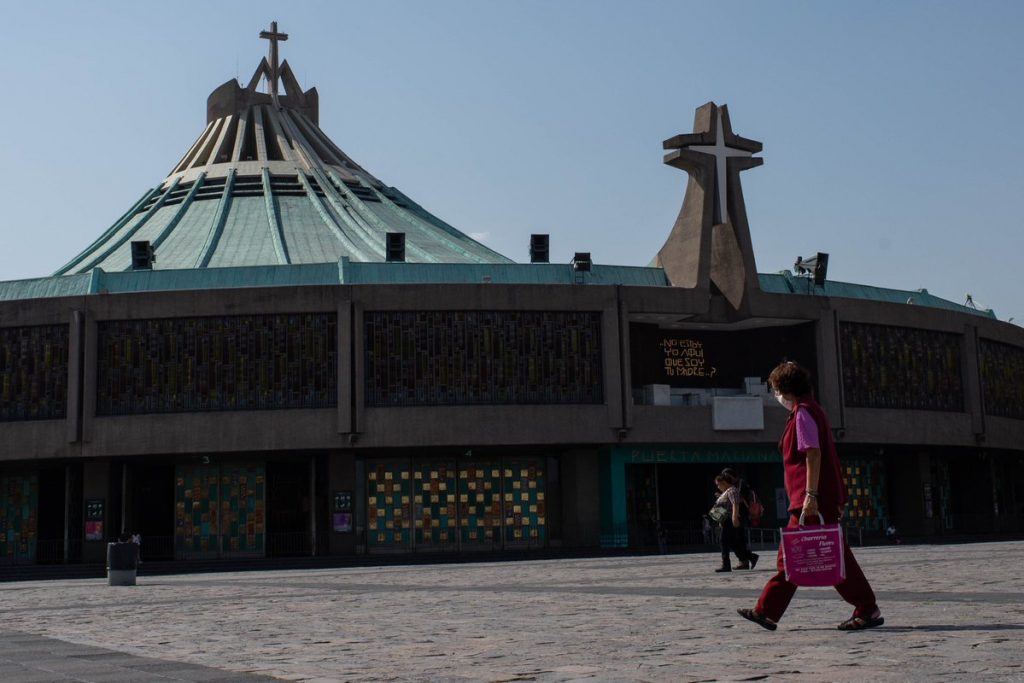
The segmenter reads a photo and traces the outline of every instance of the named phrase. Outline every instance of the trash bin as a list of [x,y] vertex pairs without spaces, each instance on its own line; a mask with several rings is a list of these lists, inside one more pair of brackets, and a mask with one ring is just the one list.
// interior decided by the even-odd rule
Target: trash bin
[[108,583],[112,586],[132,586],[136,585],[139,546],[132,542],[108,542],[107,558]]

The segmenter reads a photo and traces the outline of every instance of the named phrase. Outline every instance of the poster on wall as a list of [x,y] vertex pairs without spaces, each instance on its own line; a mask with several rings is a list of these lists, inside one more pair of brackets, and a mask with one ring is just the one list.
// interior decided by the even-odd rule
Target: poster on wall
[[352,491],[335,491],[333,495],[332,527],[334,532],[345,533],[353,532],[352,496]]
[[85,519],[89,521],[102,521],[104,517],[104,499],[87,499],[85,502]]
[[85,541],[100,541],[104,540],[104,511],[105,503],[104,499],[86,499],[85,504]]
[[337,513],[352,511],[352,492],[348,491],[336,491],[333,495],[333,511]]
[[351,513],[333,513],[332,517],[333,531],[343,533],[353,532],[353,521]]

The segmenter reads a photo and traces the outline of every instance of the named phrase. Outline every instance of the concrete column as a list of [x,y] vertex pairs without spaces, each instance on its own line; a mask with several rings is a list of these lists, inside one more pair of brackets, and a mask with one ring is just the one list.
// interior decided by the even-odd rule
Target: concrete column
[[563,544],[568,547],[597,547],[600,539],[600,501],[601,491],[599,481],[599,459],[596,451],[577,451],[565,452],[561,457],[562,504]]
[[935,489],[935,482],[932,481],[930,455],[926,452],[920,452],[917,456],[917,469],[919,477],[923,519],[922,528],[925,535],[934,537],[941,526],[940,518],[941,512]]
[[316,556],[317,552],[317,516],[316,493],[316,455],[310,455],[310,520],[311,546],[311,556]]
[[[110,507],[111,499],[109,487],[110,473],[110,463],[106,461],[86,461],[83,465],[83,506],[87,500],[95,499],[102,500],[104,505],[104,512],[103,525],[105,539],[95,541],[83,540],[82,561],[85,563],[98,563],[105,562],[107,539],[113,539],[116,535],[116,530],[112,529],[113,512]],[[81,519],[85,520],[84,508]],[[81,535],[85,538],[84,528]]]
[[815,327],[817,373],[818,399],[829,415],[834,429],[846,428],[842,394],[840,351],[838,344],[838,321],[834,312],[825,311],[816,322]]
[[337,310],[337,382],[338,394],[337,398],[338,432],[344,434],[353,432],[353,374],[354,370],[352,360],[354,330],[353,329],[352,304],[351,300],[345,299],[339,302]]
[[615,301],[602,310],[601,329],[602,349],[604,374],[603,381],[608,417],[608,425],[610,429],[616,431],[624,427],[623,422],[623,391],[621,365],[622,365],[618,299],[619,287],[616,287],[617,296]]
[[83,312],[75,309],[71,314],[69,324],[67,402],[67,443],[76,443],[81,439],[82,393],[82,358],[84,343],[84,330],[85,318]]
[[332,517],[325,522],[330,530],[329,553],[333,555],[350,555],[355,553],[356,539],[355,526],[352,532],[337,532],[333,530],[334,499],[334,492],[352,492],[353,508],[358,504],[355,497],[356,485],[356,476],[355,459],[351,451],[334,453],[328,455],[328,514]]
[[618,319],[621,361],[620,371],[623,401],[623,427],[628,430],[633,427],[633,409],[631,363],[631,350],[629,316],[629,308],[627,303],[621,298],[621,286],[619,292],[619,302]]
[[93,423],[96,411],[97,364],[98,356],[98,326],[93,311],[86,311],[84,322],[84,347],[83,360],[84,366],[82,375],[83,379],[81,394],[82,399],[81,440],[84,444],[90,443],[92,439]]
[[362,302],[353,302],[352,313],[352,340],[354,351],[354,361],[352,369],[352,380],[354,384],[354,391],[355,397],[353,409],[352,431],[358,434],[365,431],[365,358],[365,340],[363,331],[364,327],[363,320],[364,308]]

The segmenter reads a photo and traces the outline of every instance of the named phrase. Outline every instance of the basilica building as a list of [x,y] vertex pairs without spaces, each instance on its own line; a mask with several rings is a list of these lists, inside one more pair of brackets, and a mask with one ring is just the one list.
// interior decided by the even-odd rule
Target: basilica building
[[702,543],[700,516],[710,505],[711,478],[726,465],[739,470],[766,502],[765,527],[779,526],[787,515],[777,441],[788,416],[764,385],[771,368],[788,358],[813,370],[817,396],[829,413],[850,496],[846,524],[868,539],[895,523],[903,535],[928,538],[1024,532],[1024,329],[930,294],[828,280],[826,254],[811,255],[793,272],[766,274],[756,268],[740,176],[762,164],[761,143],[734,134],[725,104],[697,107],[693,130],[664,141],[665,163],[689,175],[683,205],[674,226],[630,226],[668,234],[649,267],[595,263],[583,252],[570,263],[549,263],[547,234],[531,237],[529,262],[517,263],[454,227],[353,160],[322,128],[316,88],[304,90],[278,51],[288,37],[274,25],[262,34],[271,48],[246,85],[230,79],[209,95],[205,127],[168,173],[69,261],[39,279],[0,282],[0,564],[97,563],[123,530],[141,533],[147,559],[179,560],[421,553],[500,553],[544,549],[682,547]]

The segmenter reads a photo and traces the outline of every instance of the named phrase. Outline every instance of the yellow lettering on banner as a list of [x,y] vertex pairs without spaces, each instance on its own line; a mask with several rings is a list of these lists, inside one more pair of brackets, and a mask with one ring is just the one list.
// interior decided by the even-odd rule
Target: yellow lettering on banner
[[717,368],[707,364],[703,342],[687,338],[679,339],[662,339],[663,363],[664,372],[667,377],[689,377],[712,378],[717,372]]

